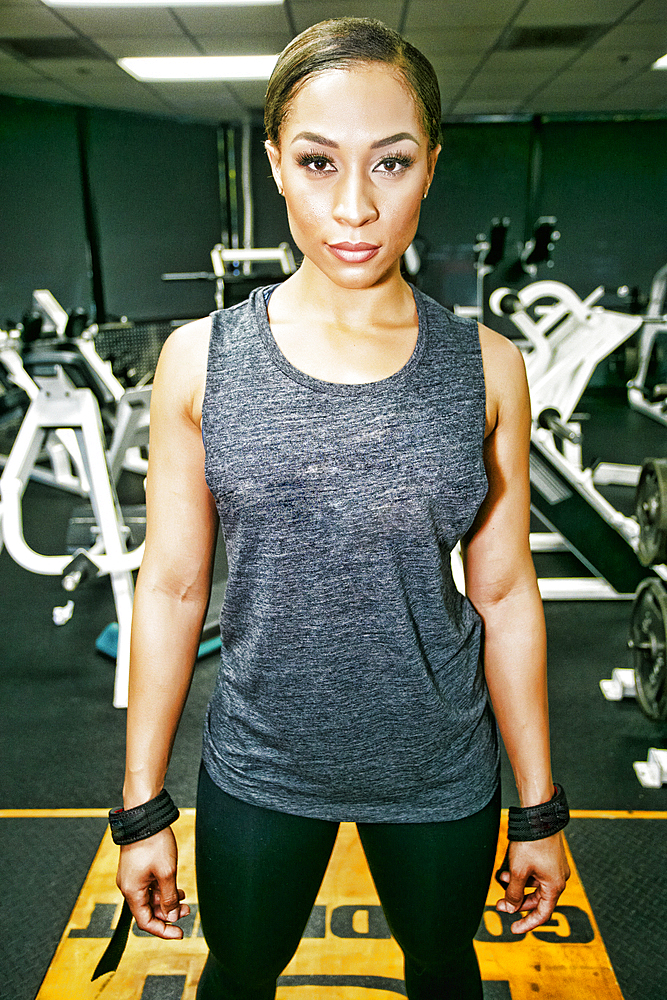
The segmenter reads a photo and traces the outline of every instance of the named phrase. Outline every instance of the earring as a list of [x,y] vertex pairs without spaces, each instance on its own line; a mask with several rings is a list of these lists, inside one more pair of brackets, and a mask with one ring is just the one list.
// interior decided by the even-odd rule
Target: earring
[[426,199],[426,198],[428,194],[429,188],[427,187],[422,197],[422,200]]
[[283,186],[278,186],[278,192],[280,196],[284,196],[284,191],[282,187]]

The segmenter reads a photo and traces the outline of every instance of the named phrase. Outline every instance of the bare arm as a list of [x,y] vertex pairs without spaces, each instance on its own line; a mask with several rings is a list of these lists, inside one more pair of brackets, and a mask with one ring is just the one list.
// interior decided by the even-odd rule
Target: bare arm
[[[487,434],[484,451],[489,491],[463,547],[467,594],[484,622],[484,669],[492,704],[513,770],[522,807],[547,802],[553,794],[550,758],[546,666],[546,641],[543,611],[529,545],[530,491],[528,469],[531,415],[524,365],[519,351],[509,342],[483,327],[480,332],[487,388]],[[512,927],[518,934],[548,920],[569,875],[560,834],[541,841],[513,843],[510,853],[511,876],[504,900],[498,906],[507,912],[529,909],[533,911]],[[525,885],[537,886],[535,894],[524,899]]]
[[[162,352],[155,377],[151,402],[150,455],[147,483],[147,546],[137,582],[133,614],[124,796],[124,806],[129,809],[156,796],[162,788],[178,724],[190,686],[201,629],[208,602],[217,527],[215,505],[204,479],[204,453],[199,425],[210,321],[199,321],[172,333]],[[176,844],[169,828],[147,839],[122,848],[117,881],[141,928],[164,937],[181,937],[183,932],[167,923],[186,912],[175,884]]]

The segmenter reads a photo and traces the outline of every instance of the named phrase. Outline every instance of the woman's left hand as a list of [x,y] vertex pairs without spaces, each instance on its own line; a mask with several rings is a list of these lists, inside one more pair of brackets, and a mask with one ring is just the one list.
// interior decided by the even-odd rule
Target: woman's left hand
[[[496,904],[497,911],[510,914],[527,911],[525,916],[511,924],[512,934],[522,934],[533,929],[549,920],[570,875],[570,869],[567,861],[562,833],[553,836],[535,841],[512,841],[509,848],[509,872],[504,865],[498,874],[499,881],[506,885],[505,895]],[[527,888],[535,891],[526,893]]]

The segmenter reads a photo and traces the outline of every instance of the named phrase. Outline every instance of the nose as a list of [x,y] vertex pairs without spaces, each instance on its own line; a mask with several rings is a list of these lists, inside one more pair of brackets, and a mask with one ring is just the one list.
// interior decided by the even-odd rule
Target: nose
[[352,171],[341,174],[334,188],[334,195],[333,218],[338,222],[351,226],[358,227],[375,220],[378,216],[374,187],[371,180],[359,172]]

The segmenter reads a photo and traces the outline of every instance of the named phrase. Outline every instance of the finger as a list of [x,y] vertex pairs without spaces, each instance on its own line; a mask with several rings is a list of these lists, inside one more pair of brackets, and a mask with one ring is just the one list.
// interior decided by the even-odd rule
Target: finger
[[152,895],[152,905],[153,913],[161,919],[168,922],[173,922],[188,914],[190,910],[189,906],[180,902],[185,898],[185,892],[181,889],[177,890],[179,903],[175,906],[168,908],[162,903],[162,898],[159,889],[154,889]]
[[164,921],[155,915],[149,900],[148,889],[138,893],[126,895],[127,901],[139,929],[162,938],[180,938],[184,935],[182,929]]
[[[551,919],[558,897],[559,896],[543,895],[536,893],[535,895],[540,897],[537,901],[534,909],[525,916],[512,924],[511,931],[515,934],[523,934],[545,923]],[[521,909],[529,909],[527,906]]]
[[154,902],[152,909],[153,915],[164,921],[166,923],[173,923],[190,914],[191,910],[189,905],[184,903],[179,904],[178,914],[176,917],[172,917],[165,913],[159,903],[160,902]]
[[183,890],[178,890],[176,883],[176,875],[175,870],[165,875],[157,875],[157,891],[160,903],[158,911],[164,920],[173,921],[179,919],[180,907],[180,900],[184,898],[185,894]]
[[498,901],[497,908],[500,912],[514,913],[520,910],[524,901],[527,873],[522,877],[512,873],[505,892],[505,896]]

